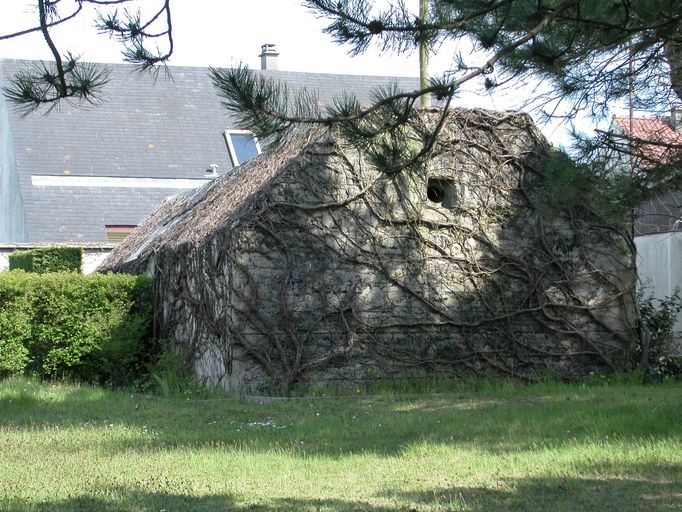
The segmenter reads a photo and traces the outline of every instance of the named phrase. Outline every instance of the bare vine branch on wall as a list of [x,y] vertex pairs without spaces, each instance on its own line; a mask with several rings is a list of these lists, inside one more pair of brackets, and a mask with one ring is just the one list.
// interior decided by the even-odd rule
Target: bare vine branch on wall
[[[238,388],[287,387],[303,381],[326,379],[360,379],[429,374],[497,374],[532,379],[547,372],[574,379],[589,372],[623,368],[635,336],[632,289],[634,278],[632,251],[625,228],[599,214],[596,205],[555,201],[546,173],[548,147],[526,116],[520,114],[457,110],[448,115],[430,156],[392,175],[381,173],[333,132],[306,135],[260,157],[185,198],[168,202],[110,257],[104,268],[152,273],[158,281],[161,328],[191,350],[193,369],[208,379]],[[442,111],[423,112],[411,121],[416,132],[441,121]],[[159,235],[160,228],[180,218],[171,228]]]

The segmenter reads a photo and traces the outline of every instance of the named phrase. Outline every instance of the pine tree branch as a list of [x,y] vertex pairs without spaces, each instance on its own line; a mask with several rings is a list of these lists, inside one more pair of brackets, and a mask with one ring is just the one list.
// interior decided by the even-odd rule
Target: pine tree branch
[[[669,17],[662,17],[661,21],[652,23],[642,23],[634,25],[630,24],[632,19],[626,7],[626,13],[622,22],[610,22],[604,19],[599,19],[581,16],[579,12],[574,16],[563,16],[558,18],[558,21],[579,24],[588,25],[592,27],[602,28],[617,31],[623,34],[623,37],[644,32],[655,31],[659,31],[664,28],[678,26],[682,21],[682,15],[678,15]],[[626,1],[623,5],[627,5]]]
[[[580,0],[568,0],[551,10],[533,27],[495,52],[486,62],[455,79],[446,81],[433,81],[431,86],[410,92],[396,91],[378,91],[371,106],[364,108],[352,97],[341,101],[337,100],[332,107],[328,107],[325,114],[318,112],[312,115],[297,109],[289,109],[289,99],[298,97],[295,103],[299,105],[313,103],[299,99],[306,96],[306,91],[296,94],[270,79],[255,74],[245,67],[225,70],[211,70],[213,80],[224,100],[222,104],[235,114],[241,126],[252,130],[260,137],[274,137],[275,141],[280,140],[288,131],[301,126],[338,126],[348,140],[363,148],[369,160],[386,174],[395,174],[423,159],[432,149],[437,139],[452,100],[461,85],[491,71],[499,60],[536,38],[561,14],[577,4]],[[416,101],[425,94],[434,94],[446,102],[434,127],[423,133],[416,142],[418,150],[406,143],[404,127],[408,124]]]
[[[73,12],[65,17],[61,17],[57,20],[46,23],[47,28],[51,28],[67,22],[73,19],[82,12],[84,4],[109,5],[127,3],[135,0],[79,0],[77,6]],[[0,35],[0,40],[6,40],[30,34],[31,33],[43,31],[43,26],[39,23],[38,25],[30,28],[7,34]]]
[[[31,28],[8,34],[0,35],[0,40],[6,40],[18,37],[32,33],[42,31],[44,27],[43,24],[38,24],[40,25]],[[82,3],[79,3],[75,11],[69,15],[58,20],[44,24],[48,28],[50,28],[59,25],[68,21],[74,18],[82,11],[83,7]]]
[[[525,34],[498,51],[484,63],[460,78],[444,83],[438,83],[426,88],[410,92],[401,92],[382,98],[369,107],[340,114],[336,112],[332,115],[311,117],[290,114],[274,101],[256,101],[249,93],[253,93],[253,82],[257,80],[247,68],[241,66],[235,69],[213,71],[214,82],[225,100],[224,104],[227,108],[248,121],[261,120],[263,115],[279,122],[278,131],[302,124],[331,126],[329,125],[358,121],[364,119],[380,110],[403,101],[412,103],[424,94],[435,94],[444,99],[451,98],[461,85],[491,70],[500,59],[536,37],[557,17],[568,8],[576,4],[579,0],[570,0],[562,3]],[[258,94],[269,99],[281,96],[274,93],[276,85],[272,82],[263,79],[259,82],[261,89]]]
[[[58,0],[38,0],[38,11],[39,23],[37,27],[1,36],[0,39],[8,39],[40,31],[52,55],[52,66],[40,63],[30,65],[25,69],[18,72],[2,89],[5,95],[23,115],[27,115],[44,105],[48,105],[47,113],[57,106],[62,99],[77,106],[96,104],[101,101],[100,92],[108,82],[110,73],[108,69],[100,65],[79,63],[78,58],[68,54],[62,57],[50,33],[50,28],[71,20],[81,13],[84,5],[109,6],[126,4],[136,0],[77,0],[77,8],[66,17],[60,18],[57,9]],[[142,69],[148,69],[169,59],[174,49],[170,4],[170,0],[164,0],[161,8],[143,23],[137,18],[129,16],[124,27],[115,14],[107,18],[98,13],[99,19],[107,21],[106,30],[110,33],[118,33],[118,39],[127,44],[124,54],[126,60],[139,64]],[[145,46],[145,40],[167,37],[168,44],[165,51],[149,51]],[[163,30],[155,32],[149,29],[165,16],[165,25]]]
[[45,3],[45,0],[38,0],[40,25],[43,36],[52,53],[56,67],[57,72],[57,76],[59,83],[57,88],[58,90],[58,96],[63,98],[67,96],[67,89],[64,66],[60,55],[49,33],[47,22],[47,15]]
[[[53,68],[49,69],[46,64],[34,64],[31,70],[22,70],[8,80],[8,84],[2,87],[3,93],[25,116],[46,104],[50,105],[48,112],[57,106],[61,100],[74,100],[76,104],[93,104],[100,100],[95,96],[109,80],[108,69],[93,64],[85,65],[78,63],[78,58],[68,54],[63,58],[50,34],[49,29],[60,21],[71,19],[80,12],[83,2],[79,2],[79,9],[63,20],[53,21],[49,19],[57,16],[56,2],[49,0],[38,0],[39,29],[53,56]],[[121,3],[129,0],[119,0],[115,3]]]
[[[341,43],[353,42],[355,38],[361,39],[370,38],[378,35],[397,34],[433,33],[461,28],[467,22],[498,10],[515,2],[517,0],[500,0],[478,10],[444,21],[434,21],[430,20],[426,22],[418,17],[406,17],[398,18],[389,14],[379,14],[371,19],[368,17],[369,11],[365,0],[355,0],[339,2],[332,0],[304,0],[309,9],[320,16],[337,20],[333,24],[326,28],[325,32],[335,35],[337,41]],[[342,26],[346,26],[349,30],[344,30]]]
[[8,83],[2,87],[2,92],[15,107],[19,111],[25,116],[37,110],[42,106],[48,106],[48,113],[58,106],[63,99],[76,106],[95,105],[101,102],[100,92],[109,81],[110,73],[109,69],[100,65],[87,63],[80,63],[75,57],[68,55],[64,66],[66,85],[66,94],[62,93],[55,64],[50,65],[42,62],[33,64],[9,78]]
[[[97,27],[101,33],[106,33],[123,43],[125,47],[123,54],[125,61],[138,64],[142,70],[147,70],[158,64],[165,63],[171,56],[174,50],[173,28],[170,4],[170,0],[164,0],[161,8],[153,15],[143,23],[140,12],[132,14],[125,10],[123,20],[119,19],[117,10],[105,16],[98,12]],[[167,47],[165,51],[161,51],[158,47],[155,51],[150,51],[145,45],[146,41],[165,37],[167,41]],[[165,27],[159,31],[149,30],[165,16]]]

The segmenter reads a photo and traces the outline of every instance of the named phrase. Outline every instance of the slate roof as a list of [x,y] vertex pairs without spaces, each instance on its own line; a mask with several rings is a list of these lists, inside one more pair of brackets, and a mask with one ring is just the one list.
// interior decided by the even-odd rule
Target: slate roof
[[[188,67],[170,67],[171,81],[161,74],[156,81],[147,74],[138,74],[130,64],[111,64],[112,78],[106,89],[106,101],[99,107],[78,108],[65,104],[49,115],[33,114],[24,118],[10,110],[8,123],[16,165],[24,211],[26,240],[0,240],[4,242],[61,242],[74,241],[93,242],[106,240],[105,225],[138,224],[163,198],[188,189],[168,189],[145,186],[129,188],[89,186],[38,186],[33,184],[34,177],[43,176],[194,179],[203,184],[209,164],[217,164],[219,174],[232,168],[223,134],[225,130],[237,128],[235,121],[221,105],[206,68]],[[419,79],[270,71],[256,71],[286,81],[292,88],[303,87],[316,92],[324,103],[346,92],[354,92],[362,104],[371,102],[371,89],[397,82],[402,89],[415,90]],[[27,61],[0,60],[0,83]]]

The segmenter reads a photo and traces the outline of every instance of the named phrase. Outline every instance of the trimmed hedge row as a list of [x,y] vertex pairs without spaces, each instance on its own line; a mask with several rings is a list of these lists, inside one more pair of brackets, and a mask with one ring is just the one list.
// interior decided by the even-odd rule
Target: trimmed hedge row
[[150,336],[152,313],[151,297],[152,281],[146,277],[115,274],[97,274],[86,276],[70,272],[37,274],[16,270],[0,274],[0,376],[25,372],[35,373],[45,377],[62,376],[93,382],[121,385],[129,383],[144,371],[147,363],[154,356],[155,348]]
[[29,272],[41,273],[66,271],[77,272],[81,273],[82,255],[84,250],[80,247],[53,247],[51,248],[44,248],[21,251],[17,251],[9,255],[9,270],[22,270]]

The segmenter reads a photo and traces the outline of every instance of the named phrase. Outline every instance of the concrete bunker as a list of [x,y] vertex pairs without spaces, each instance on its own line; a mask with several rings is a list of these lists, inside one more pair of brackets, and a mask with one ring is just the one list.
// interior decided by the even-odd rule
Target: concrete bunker
[[[159,332],[174,339],[198,376],[231,389],[249,390],[320,380],[351,380],[429,375],[502,375],[531,379],[549,372],[568,379],[623,368],[635,338],[633,290],[634,262],[626,231],[586,211],[547,208],[544,191],[547,144],[526,115],[475,110],[452,110],[428,159],[391,177],[372,167],[360,152],[331,131],[294,138],[195,191],[166,201],[106,261],[100,270],[149,274],[157,280],[156,306]],[[436,122],[439,111],[423,111],[411,121],[423,129]]]

